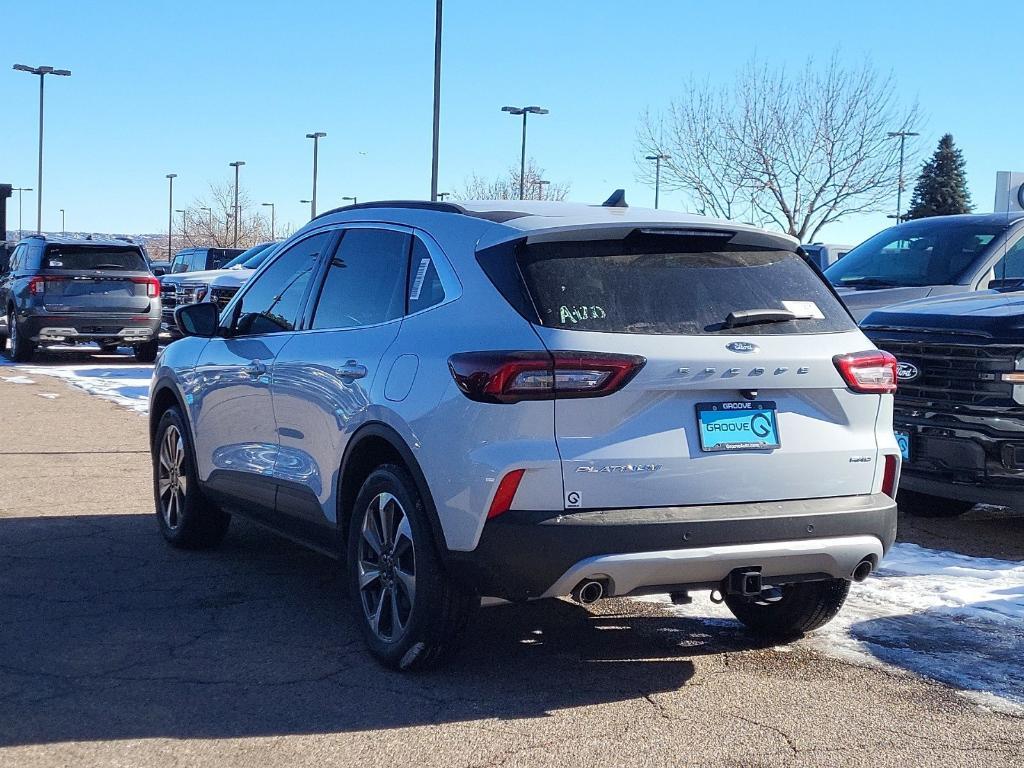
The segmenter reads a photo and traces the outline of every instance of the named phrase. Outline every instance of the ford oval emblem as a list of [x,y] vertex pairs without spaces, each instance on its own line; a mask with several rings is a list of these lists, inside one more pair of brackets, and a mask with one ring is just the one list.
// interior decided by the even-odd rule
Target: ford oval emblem
[[748,342],[736,341],[738,342],[732,342],[726,345],[726,348],[731,351],[739,353],[754,353],[759,351],[759,347],[755,344]]
[[912,381],[918,378],[920,374],[918,367],[911,363],[900,361],[897,365],[897,380],[901,382],[907,382]]

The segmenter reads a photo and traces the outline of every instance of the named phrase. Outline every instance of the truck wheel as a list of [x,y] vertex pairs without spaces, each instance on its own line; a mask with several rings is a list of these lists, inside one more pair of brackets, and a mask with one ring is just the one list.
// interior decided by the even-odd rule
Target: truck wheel
[[423,501],[413,480],[404,467],[392,464],[379,467],[365,481],[355,501],[348,532],[347,571],[354,614],[371,653],[385,666],[402,670],[420,670],[437,663],[456,649],[479,602],[479,597],[454,582],[443,569]]
[[153,468],[153,487],[157,518],[164,538],[174,547],[186,549],[212,548],[220,544],[228,530],[230,516],[212,503],[204,496],[199,486],[192,445],[184,418],[178,408],[172,407],[163,414],[156,430],[151,448]]
[[911,516],[936,518],[943,517],[956,517],[969,511],[976,505],[972,502],[951,499],[910,491],[900,491],[897,496],[897,502],[899,511]]
[[30,361],[35,351],[36,345],[29,339],[23,336],[19,328],[13,308],[9,313],[7,318],[9,343],[8,356],[13,362],[26,362]]
[[835,617],[845,602],[851,583],[841,578],[822,581],[804,582],[781,586],[781,598],[771,602],[731,595],[724,595],[725,603],[738,620],[755,633],[776,638],[793,638],[821,627]]
[[137,361],[143,363],[151,363],[155,361],[158,353],[158,340],[154,340],[134,346],[134,356]]

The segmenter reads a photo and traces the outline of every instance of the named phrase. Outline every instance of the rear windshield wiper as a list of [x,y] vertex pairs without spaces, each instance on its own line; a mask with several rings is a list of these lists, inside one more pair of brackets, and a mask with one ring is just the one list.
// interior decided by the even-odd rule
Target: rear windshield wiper
[[849,280],[840,280],[837,287],[857,287],[880,288],[898,287],[900,285],[894,281],[871,277],[862,277]]
[[753,309],[733,311],[727,317],[724,324],[724,328],[786,322],[797,319],[797,315],[792,311],[766,308],[764,309]]

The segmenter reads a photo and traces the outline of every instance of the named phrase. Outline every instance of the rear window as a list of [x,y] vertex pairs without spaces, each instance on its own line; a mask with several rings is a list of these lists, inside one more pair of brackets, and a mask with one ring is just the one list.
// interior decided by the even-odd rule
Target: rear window
[[845,331],[857,326],[826,284],[800,256],[790,251],[730,247],[726,242],[695,238],[655,238],[656,243],[630,240],[537,244],[521,248],[517,259],[542,326],[564,329],[615,333],[697,335],[710,334],[802,334]]
[[139,249],[130,247],[121,248],[106,246],[52,245],[47,248],[40,268],[47,270],[107,270],[149,272],[145,258]]

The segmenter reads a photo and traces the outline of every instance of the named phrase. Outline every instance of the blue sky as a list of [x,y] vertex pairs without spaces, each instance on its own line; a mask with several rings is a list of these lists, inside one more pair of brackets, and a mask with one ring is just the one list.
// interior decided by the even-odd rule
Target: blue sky
[[[0,63],[0,101],[6,108],[0,143],[0,181],[35,187],[37,79],[9,69],[14,62],[70,68],[72,78],[48,78],[44,229],[59,229],[62,207],[70,230],[158,232],[166,228],[166,172],[176,172],[176,208],[207,192],[210,183],[229,180],[229,161],[244,159],[243,185],[255,200],[276,202],[279,222],[304,223],[310,189],[311,143],[303,134],[321,129],[320,209],[355,194],[362,200],[429,195],[434,0],[263,2],[71,2],[3,2],[4,56]],[[658,2],[519,0],[512,2],[445,0],[440,189],[459,189],[469,175],[496,176],[518,161],[519,123],[499,111],[502,104],[540,104],[552,112],[530,123],[529,152],[552,180],[571,183],[571,199],[599,201],[621,185],[634,205],[651,205],[654,191],[637,182],[633,157],[639,113],[666,105],[690,75],[725,82],[754,53],[770,64],[801,65],[810,53],[824,61],[836,46],[847,63],[870,59],[880,71],[894,70],[903,100],[918,100],[924,114],[922,149],[929,153],[942,132],[950,131],[965,153],[976,210],[992,210],[996,171],[1024,169],[1024,100],[1021,96],[1024,2],[995,0],[978,4],[909,0],[893,2]],[[822,232],[830,242],[857,242],[888,224],[884,214],[852,218]],[[663,194],[663,207],[684,208],[680,194]],[[34,220],[35,196],[25,195],[26,227]]]

